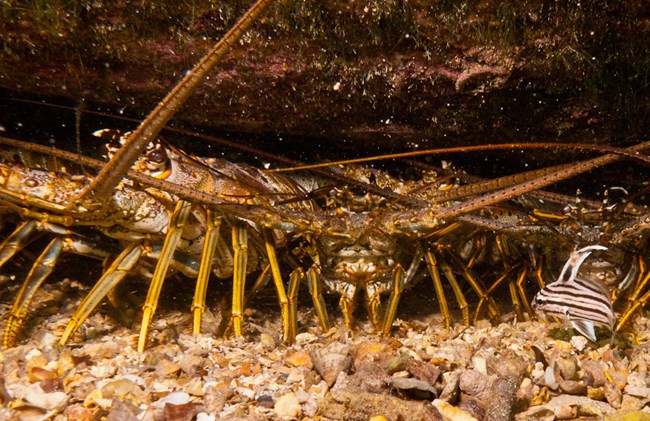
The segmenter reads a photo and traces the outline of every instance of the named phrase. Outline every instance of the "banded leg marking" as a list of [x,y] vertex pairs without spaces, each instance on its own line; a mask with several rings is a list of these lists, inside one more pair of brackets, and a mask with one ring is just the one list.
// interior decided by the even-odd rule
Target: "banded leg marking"
[[185,225],[189,217],[192,204],[186,201],[179,201],[177,204],[171,219],[167,234],[150,285],[149,291],[143,307],[143,314],[141,328],[138,343],[138,352],[144,352],[149,327],[157,306],[164,279]]
[[207,227],[204,242],[199,272],[197,277],[195,293],[191,309],[193,314],[193,334],[197,336],[200,334],[201,320],[205,307],[205,301],[209,279],[219,238],[221,223],[221,218],[216,215],[211,209],[207,209],[206,214]]

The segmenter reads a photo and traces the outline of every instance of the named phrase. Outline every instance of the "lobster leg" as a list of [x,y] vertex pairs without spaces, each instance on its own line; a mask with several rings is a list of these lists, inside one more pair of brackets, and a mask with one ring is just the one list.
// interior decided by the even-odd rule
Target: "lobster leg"
[[5,349],[13,346],[18,333],[23,324],[30,303],[37,289],[42,283],[52,272],[57,262],[64,247],[63,239],[55,238],[49,244],[35,262],[32,268],[27,276],[10,312],[8,320],[5,328],[4,341],[3,345]]
[[645,293],[641,298],[638,298],[643,289],[650,281],[650,269],[643,274],[641,279],[637,285],[630,298],[627,307],[620,317],[614,331],[617,332],[623,328],[637,310],[644,307],[650,300],[650,290]]
[[145,347],[148,330],[150,324],[157,305],[165,276],[184,227],[189,217],[191,207],[191,203],[184,201],[179,201],[174,211],[163,246],[160,257],[156,266],[149,290],[143,309],[142,323],[138,343],[138,352],[143,352]]
[[[650,300],[650,289],[634,303],[630,308],[625,311],[621,317],[620,317],[615,329],[615,332],[617,332],[625,326],[637,310],[643,308]],[[650,279],[650,271],[644,279],[645,280]]]
[[270,264],[266,264],[255,281],[252,287],[251,286],[248,293],[245,297],[243,308],[247,308],[250,302],[260,289],[268,284],[269,277],[271,268]]
[[265,229],[263,232],[264,241],[271,268],[272,275],[278,296],[278,299],[281,312],[281,321],[283,342],[288,343],[290,340],[291,320],[289,312],[289,302],[285,290],[281,275],[278,261],[275,249],[275,246],[272,241],[269,231]]
[[443,288],[438,268],[438,264],[434,253],[429,249],[427,249],[424,255],[430,275],[433,281],[434,287],[439,304],[444,324],[446,329],[450,329],[451,325],[451,320],[447,300]]
[[237,337],[242,336],[242,324],[243,314],[244,292],[245,286],[248,252],[248,239],[246,226],[239,222],[235,222],[232,227],[232,243],[234,251],[233,286],[232,313],[233,335]]
[[295,340],[297,332],[297,303],[299,287],[303,280],[305,275],[301,268],[297,268],[291,273],[290,278],[288,291],[289,311],[288,336],[286,339],[287,343],[293,343]]
[[201,260],[201,264],[197,278],[195,293],[191,309],[193,314],[193,335],[200,335],[201,319],[205,306],[205,300],[208,282],[214,259],[213,259],[219,238],[219,232],[221,224],[221,218],[217,216],[211,209],[206,209],[207,225]]
[[488,290],[486,291],[485,296],[481,297],[477,306],[476,312],[475,313],[474,322],[476,322],[480,316],[483,306],[487,301],[488,297],[490,297],[495,290],[516,270],[520,267],[520,265],[516,265],[507,269],[507,271],[503,274],[495,281],[492,284]]
[[[509,290],[515,313],[520,321],[524,320],[524,316],[521,307],[521,303],[518,296],[518,292],[515,284],[511,279],[508,283]],[[525,268],[520,274],[526,275],[526,270]]]
[[106,295],[125,277],[128,272],[134,268],[139,261],[142,255],[146,252],[147,246],[141,243],[133,243],[123,250],[103,275],[83,301],[72,316],[60,341],[60,345],[65,345],[71,336]]
[[535,314],[525,293],[524,289],[523,284],[527,277],[529,268],[526,265],[520,273],[516,282],[517,290],[527,312],[532,319],[535,315]]
[[321,277],[320,270],[315,264],[307,271],[307,280],[310,293],[315,308],[317,312],[318,318],[323,332],[327,332],[330,327],[328,315],[323,295],[322,296]]
[[[352,329],[354,325],[354,320],[353,313],[355,309],[356,294],[357,292],[356,285],[351,284],[347,284],[341,292],[341,297],[339,302],[339,306],[343,314],[346,325],[349,329]],[[372,314],[371,317],[375,317]]]
[[393,284],[393,288],[388,303],[383,323],[382,334],[386,336],[390,334],[390,330],[396,314],[398,303],[405,284],[405,272],[401,265],[397,264],[394,270],[395,279]]
[[638,255],[633,258],[633,261],[628,272],[625,276],[611,292],[611,299],[613,303],[619,298],[622,293],[630,287],[630,285],[637,285],[645,271],[645,264],[642,257]]
[[[251,301],[260,290],[261,288],[265,287],[268,283],[270,276],[271,267],[270,264],[266,264],[249,290],[247,294],[245,294],[244,301],[242,308],[247,308]],[[226,336],[231,334],[233,327],[233,322],[232,317],[228,320],[228,324],[222,336]],[[232,306],[230,310],[232,312]]]
[[633,307],[636,302],[638,302],[639,296],[643,290],[650,280],[650,271],[647,272],[645,276],[642,277],[644,264],[639,265],[640,270],[640,274],[637,282],[635,283],[634,288],[629,296],[626,300],[625,310],[623,311],[623,315],[627,314],[629,310]]
[[[406,287],[410,286],[413,281],[421,263],[422,257],[422,251],[420,247],[417,247],[410,265],[406,272],[399,263],[392,270],[392,275],[394,276],[391,293],[387,305],[381,325],[376,324],[375,329],[385,335],[389,334],[394,320],[401,295],[403,291]],[[373,296],[367,287],[367,297]],[[379,294],[377,294],[377,306],[379,303]]]
[[0,245],[0,268],[23,247],[31,235],[37,227],[38,223],[35,219],[28,219],[23,223],[8,237]]
[[535,262],[536,268],[534,275],[541,290],[545,287],[545,282],[542,274],[544,266],[544,259],[543,255],[540,255]]
[[[375,284],[366,284],[366,298],[365,303],[369,318],[373,327],[374,331],[383,331],[383,324],[384,323],[380,324],[379,317],[379,310],[381,303],[381,299],[380,294]],[[344,309],[343,309],[345,314],[345,307]]]
[[461,289],[450,265],[443,260],[441,260],[440,263],[444,274],[446,278],[449,282],[455,295],[461,311],[462,312],[463,322],[466,326],[470,325],[469,311],[468,304]]
[[6,324],[3,345],[6,348],[14,346],[16,337],[21,329],[30,304],[37,290],[52,272],[56,265],[62,252],[79,254],[93,257],[102,258],[107,256],[108,252],[102,250],[96,245],[76,236],[68,236],[64,238],[58,237],[52,240],[36,260],[32,268],[26,278],[15,300]]
[[478,296],[487,300],[489,313],[492,318],[498,317],[499,311],[494,301],[485,291],[482,285],[466,267],[456,254],[447,249],[445,254],[450,258],[465,279],[472,287]]

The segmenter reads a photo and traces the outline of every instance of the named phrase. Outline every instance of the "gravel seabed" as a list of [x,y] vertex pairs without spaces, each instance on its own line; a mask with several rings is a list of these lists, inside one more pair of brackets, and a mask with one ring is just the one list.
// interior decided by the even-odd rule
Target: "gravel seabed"
[[[362,316],[353,331],[347,329],[332,307],[333,328],[325,334],[321,333],[312,308],[301,305],[299,321],[300,332],[294,345],[281,344],[279,313],[270,305],[253,305],[246,311],[245,336],[241,338],[220,338],[208,333],[192,337],[190,312],[166,307],[162,302],[151,329],[147,349],[142,355],[135,351],[140,324],[128,328],[112,319],[105,310],[94,313],[67,346],[57,344],[82,291],[74,282],[66,280],[40,288],[27,328],[17,346],[1,352],[0,420],[264,420],[271,419],[336,420],[431,420],[442,419],[461,420],[484,419],[496,420],[613,419],[650,419],[650,334],[650,321],[642,315],[612,343],[606,338],[594,345],[562,324],[533,321],[515,322],[513,314],[504,314],[500,323],[494,324],[482,320],[470,327],[455,324],[451,330],[443,330],[439,314],[403,316],[395,322],[391,337],[377,336]],[[205,331],[210,331],[219,319],[209,312],[204,317]],[[12,294],[1,302],[4,321]]]

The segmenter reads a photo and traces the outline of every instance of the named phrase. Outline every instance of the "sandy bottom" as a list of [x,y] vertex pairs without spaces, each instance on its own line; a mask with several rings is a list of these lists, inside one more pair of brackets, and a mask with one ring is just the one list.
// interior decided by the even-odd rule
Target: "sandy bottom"
[[[139,285],[127,284],[115,295],[120,311],[106,303],[86,321],[68,346],[57,344],[73,310],[89,286],[66,279],[44,285],[37,295],[28,322],[16,346],[0,352],[0,420],[207,420],[326,419],[374,420],[569,419],[616,419],[633,411],[636,417],[648,416],[650,396],[649,320],[642,316],[611,344],[608,337],[594,345],[561,324],[536,321],[515,322],[513,314],[504,312],[500,323],[481,321],[470,328],[457,323],[449,330],[444,329],[433,301],[416,299],[422,294],[406,292],[390,337],[375,335],[361,312],[354,332],[345,327],[333,300],[330,309],[334,327],[323,334],[308,300],[300,305],[297,343],[282,345],[279,313],[270,293],[251,303],[247,311],[243,338],[216,337],[217,327],[223,324],[215,303],[204,316],[204,335],[191,336],[190,297],[164,293],[149,334],[147,350],[140,354],[135,350],[139,331],[139,304],[146,291]],[[1,300],[3,323],[18,287],[7,278]],[[172,283],[165,290],[177,291],[183,287]],[[209,302],[219,302],[219,296],[210,296]]]

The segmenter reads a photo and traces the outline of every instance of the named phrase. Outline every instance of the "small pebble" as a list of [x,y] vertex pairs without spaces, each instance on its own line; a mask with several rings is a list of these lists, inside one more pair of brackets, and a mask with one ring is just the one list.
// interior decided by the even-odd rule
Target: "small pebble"
[[301,406],[295,394],[291,392],[284,395],[277,399],[274,406],[274,410],[276,415],[281,418],[296,418],[301,416],[302,410]]
[[588,339],[582,336],[574,336],[571,339],[571,343],[572,345],[578,352],[582,352],[585,348],[588,343]]

